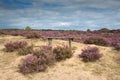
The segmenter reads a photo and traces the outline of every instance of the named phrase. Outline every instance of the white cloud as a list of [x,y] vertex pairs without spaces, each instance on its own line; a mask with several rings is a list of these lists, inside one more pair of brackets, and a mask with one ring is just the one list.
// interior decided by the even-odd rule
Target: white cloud
[[[118,28],[119,28],[120,24],[115,24],[119,22],[120,18],[120,8],[119,10],[120,5],[120,1],[114,0],[98,0],[100,1],[92,0],[58,0],[34,0],[32,3],[31,7],[27,8],[19,9],[15,9],[11,10],[7,9],[0,9],[0,24],[5,24],[6,26],[23,27],[28,25],[32,27],[33,28],[49,28],[56,29],[60,28],[60,27],[64,29],[63,27],[72,27],[69,29],[80,29],[84,26],[85,27],[94,29],[98,29],[98,27],[107,26],[110,28],[111,28],[114,26]],[[50,4],[60,4],[64,6],[53,7],[56,6],[54,5],[52,7],[48,7],[44,5],[44,7],[42,6],[45,2]],[[26,1],[28,0],[24,0]]]
[[57,24],[60,26],[70,26],[71,24],[72,23],[65,22],[61,22]]

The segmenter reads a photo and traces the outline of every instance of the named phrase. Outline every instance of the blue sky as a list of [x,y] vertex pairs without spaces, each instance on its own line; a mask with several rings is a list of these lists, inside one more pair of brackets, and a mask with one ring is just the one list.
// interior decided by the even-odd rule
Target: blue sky
[[30,26],[31,28],[38,29],[56,29],[75,30],[85,30],[89,28],[89,29],[94,30],[99,29],[105,27],[111,29],[120,29],[120,0],[0,0],[0,28],[23,28],[26,26]]

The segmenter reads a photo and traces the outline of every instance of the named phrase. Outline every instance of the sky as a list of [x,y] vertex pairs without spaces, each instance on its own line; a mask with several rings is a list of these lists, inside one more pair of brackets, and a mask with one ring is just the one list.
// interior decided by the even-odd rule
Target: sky
[[68,30],[85,30],[89,29],[93,30],[97,30],[106,27],[104,28],[113,29],[120,29],[120,0],[0,0],[0,28],[16,28],[23,29],[27,26],[29,26],[34,29],[43,29]]

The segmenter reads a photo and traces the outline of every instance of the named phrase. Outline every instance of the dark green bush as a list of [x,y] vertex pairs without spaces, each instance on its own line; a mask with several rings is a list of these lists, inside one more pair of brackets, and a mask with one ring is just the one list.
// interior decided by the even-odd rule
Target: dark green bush
[[68,58],[72,57],[72,50],[71,52],[68,46],[62,46],[64,47],[60,46],[57,46],[57,47],[53,49],[53,54],[55,55],[55,59],[58,61],[64,60]]

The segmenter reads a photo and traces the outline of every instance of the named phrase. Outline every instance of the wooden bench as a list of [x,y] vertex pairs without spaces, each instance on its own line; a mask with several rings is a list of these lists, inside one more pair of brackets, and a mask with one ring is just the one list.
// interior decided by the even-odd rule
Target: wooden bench
[[68,39],[69,43],[70,52],[71,50],[72,42],[74,38],[72,37],[47,37],[48,41],[48,46],[52,47],[52,40],[55,39]]

